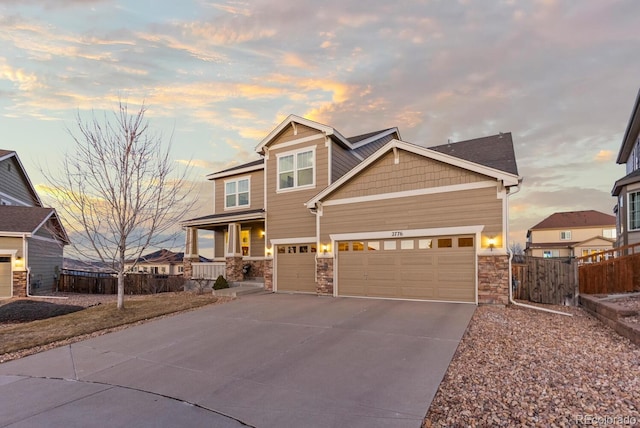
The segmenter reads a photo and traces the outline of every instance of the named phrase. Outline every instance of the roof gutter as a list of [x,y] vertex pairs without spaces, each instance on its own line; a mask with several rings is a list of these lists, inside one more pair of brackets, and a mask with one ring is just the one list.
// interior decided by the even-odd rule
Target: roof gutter
[[[572,314],[563,312],[521,303],[515,301],[513,297],[513,289],[512,284],[513,278],[512,267],[513,251],[509,251],[509,256],[508,278],[509,298],[509,302],[513,305],[545,312],[562,315],[569,316],[573,316]],[[515,186],[516,190],[512,192],[510,190],[507,194],[506,202],[507,204],[507,213],[509,208],[509,196],[518,193],[521,189],[520,184],[522,183],[522,179],[519,180],[518,186]],[[509,222],[507,222],[507,229],[506,234],[508,239],[509,233]],[[512,187],[508,188],[511,189]]]

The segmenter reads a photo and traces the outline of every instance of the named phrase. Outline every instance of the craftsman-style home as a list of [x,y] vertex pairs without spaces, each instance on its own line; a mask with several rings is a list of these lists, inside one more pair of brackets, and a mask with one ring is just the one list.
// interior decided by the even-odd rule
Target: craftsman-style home
[[214,232],[215,263],[229,281],[239,281],[246,275],[263,279],[266,290],[277,292],[315,293],[322,295],[478,303],[508,303],[509,260],[507,250],[509,196],[520,184],[511,134],[507,133],[427,148],[403,141],[396,127],[347,138],[334,128],[291,114],[255,147],[261,159],[208,175],[208,179],[214,182],[215,206],[212,215],[187,220],[182,223],[187,231],[184,275],[195,276],[203,264],[197,262],[199,228]]
[[69,243],[69,239],[54,209],[44,207],[22,164],[15,151],[0,149],[0,298],[19,296],[26,296],[27,294],[53,290],[63,264],[63,248]]

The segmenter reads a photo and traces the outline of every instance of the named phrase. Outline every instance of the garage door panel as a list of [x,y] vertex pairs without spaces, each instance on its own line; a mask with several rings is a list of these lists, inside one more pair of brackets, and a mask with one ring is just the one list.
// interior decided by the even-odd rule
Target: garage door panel
[[12,283],[11,258],[7,256],[0,256],[0,297],[12,297]]
[[[452,237],[443,237],[453,243],[454,247],[442,248],[437,247],[438,237],[425,237],[412,239],[404,238],[393,240],[380,241],[380,245],[373,251],[370,244],[362,251],[338,251],[338,263],[337,267],[338,281],[337,289],[340,295],[346,295],[371,297],[475,302],[475,277],[476,273],[475,260],[475,247],[457,247],[458,236]],[[353,248],[352,244],[346,242],[338,248]],[[429,245],[433,241],[434,248]]]
[[[316,292],[315,275],[315,251],[309,252],[310,247],[316,248],[310,244],[295,245],[290,244],[288,245],[277,246],[277,290],[291,292]],[[301,247],[306,247],[302,250],[306,252],[301,252]]]

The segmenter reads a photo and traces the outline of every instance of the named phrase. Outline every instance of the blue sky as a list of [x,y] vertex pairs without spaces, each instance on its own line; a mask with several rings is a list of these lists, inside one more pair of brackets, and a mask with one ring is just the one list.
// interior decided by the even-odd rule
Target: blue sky
[[634,0],[528,1],[327,1],[323,2],[274,0],[250,1],[60,1],[0,0],[0,148],[16,150],[36,186],[45,183],[37,165],[56,165],[73,145],[66,128],[74,129],[74,115],[102,109],[112,110],[120,96],[134,106],[145,100],[152,128],[172,137],[175,162],[193,159],[195,177],[200,177],[202,206],[194,216],[211,213],[211,187],[204,179],[205,174],[257,158],[253,147],[291,112],[331,126],[348,136],[397,125],[404,140],[428,146],[512,131],[520,172],[525,181],[521,192],[512,197],[511,239],[524,243],[526,230],[553,212],[588,209],[612,213],[611,186],[625,171],[614,162],[640,83],[640,32],[637,28],[640,3]]

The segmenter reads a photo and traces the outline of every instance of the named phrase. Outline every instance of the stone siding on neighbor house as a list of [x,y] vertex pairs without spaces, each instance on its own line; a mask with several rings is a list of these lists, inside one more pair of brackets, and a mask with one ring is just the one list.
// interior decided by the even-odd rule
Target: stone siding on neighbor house
[[263,266],[264,282],[264,286],[265,290],[269,291],[273,291],[273,259],[266,259]]
[[478,256],[478,304],[494,304],[507,305],[509,294],[509,265],[508,256]]
[[199,258],[189,258],[185,257],[183,260],[183,277],[189,280],[192,278],[193,268],[193,263],[199,261]]
[[13,271],[13,297],[27,297],[27,271]]
[[326,258],[319,257],[317,260],[317,283],[316,288],[318,295],[333,295],[334,262],[333,258]]

